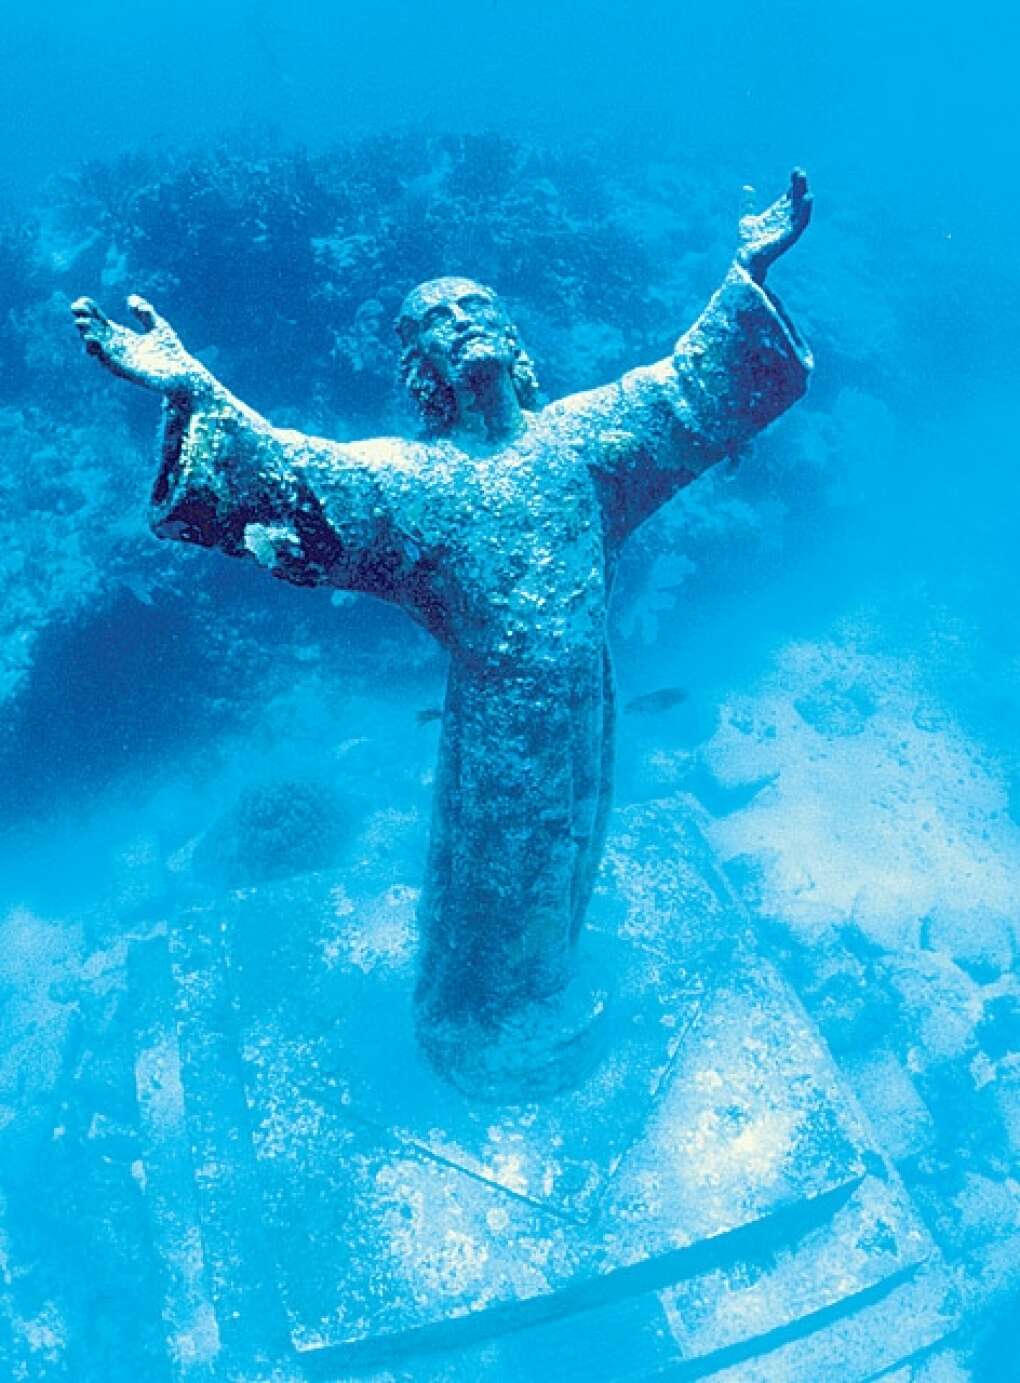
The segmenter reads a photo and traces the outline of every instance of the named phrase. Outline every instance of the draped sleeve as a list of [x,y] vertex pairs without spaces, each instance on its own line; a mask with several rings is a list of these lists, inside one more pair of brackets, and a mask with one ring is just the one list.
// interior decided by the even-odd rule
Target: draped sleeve
[[577,432],[581,451],[593,469],[601,494],[610,532],[622,539],[681,487],[716,462],[735,453],[804,394],[812,364],[811,354],[776,296],[753,281],[742,267],[734,265],[695,323],[679,338],[672,355],[650,366],[634,369],[609,386],[566,398],[550,408],[565,426]]
[[276,428],[218,385],[196,398],[172,397],[164,400],[160,466],[151,499],[149,521],[157,536],[215,548],[228,555],[252,558],[282,579],[304,586],[329,585],[400,600],[421,570],[425,540],[418,522],[423,510],[420,475],[398,440],[343,444]]

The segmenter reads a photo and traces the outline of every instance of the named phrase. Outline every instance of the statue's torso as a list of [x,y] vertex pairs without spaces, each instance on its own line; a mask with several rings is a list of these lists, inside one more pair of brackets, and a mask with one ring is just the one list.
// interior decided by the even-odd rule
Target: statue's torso
[[541,415],[530,415],[525,430],[506,444],[472,454],[446,439],[421,444],[382,438],[367,445],[377,460],[398,461],[399,510],[405,517],[409,540],[429,572],[428,589],[446,612],[448,644],[454,654],[492,666],[584,662],[601,652],[605,636],[607,577],[603,517],[593,477],[585,460],[583,443],[570,429]]

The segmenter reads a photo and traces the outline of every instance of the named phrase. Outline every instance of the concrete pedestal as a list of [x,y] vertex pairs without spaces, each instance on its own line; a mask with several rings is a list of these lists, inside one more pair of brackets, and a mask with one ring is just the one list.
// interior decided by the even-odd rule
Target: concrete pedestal
[[[827,1053],[793,995],[748,943],[745,921],[717,878],[689,803],[678,801],[619,814],[585,949],[601,972],[613,976],[602,1047],[577,1087],[525,1103],[479,1102],[437,1079],[413,1041],[414,891],[398,886],[353,899],[338,878],[318,875],[246,893],[181,920],[168,939],[139,948],[139,1097],[147,1139],[147,1190],[168,1271],[167,1298],[182,1376],[300,1377],[446,1379],[612,1380],[639,1376],[863,1379],[935,1341],[952,1326],[952,1305],[929,1239],[839,1082]],[[910,1309],[910,1331],[885,1337],[874,1312]],[[194,1245],[188,1276],[179,1270],[181,1239]]]

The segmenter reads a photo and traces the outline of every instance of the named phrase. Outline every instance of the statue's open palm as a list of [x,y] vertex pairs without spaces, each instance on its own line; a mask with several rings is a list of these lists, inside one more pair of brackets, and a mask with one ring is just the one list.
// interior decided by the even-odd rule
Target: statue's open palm
[[[742,216],[738,224],[739,245],[736,260],[745,267],[756,282],[763,282],[769,266],[796,243],[809,223],[812,206],[812,197],[808,190],[807,177],[801,169],[793,169],[788,191],[759,214],[749,213]],[[746,189],[752,196],[754,190]]]
[[143,298],[133,295],[126,300],[129,308],[144,330],[139,332],[111,321],[93,300],[87,297],[78,298],[70,307],[86,350],[117,376],[166,394],[189,390],[202,368],[186,351],[175,331]]

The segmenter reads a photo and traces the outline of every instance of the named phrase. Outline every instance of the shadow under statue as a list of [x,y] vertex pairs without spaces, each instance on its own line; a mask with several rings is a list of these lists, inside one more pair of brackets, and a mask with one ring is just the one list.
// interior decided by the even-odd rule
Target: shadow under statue
[[140,297],[127,300],[143,331],[116,325],[87,297],[71,306],[87,350],[116,375],[163,394],[162,454],[150,518],[156,534],[253,558],[282,580],[369,593],[398,604],[440,641],[450,658],[426,875],[419,911],[421,951],[415,1001],[417,1034],[435,1068],[455,1084],[471,1092],[556,1089],[576,1078],[594,1048],[609,977],[587,975],[577,944],[602,854],[612,792],[613,684],[606,639],[608,604],[618,557],[628,536],[680,488],[740,447],[803,395],[812,361],[809,352],[764,280],[769,265],[795,243],[809,222],[811,203],[804,174],[794,171],[788,191],[763,212],[740,219],[737,257],[717,292],[668,357],[606,386],[539,407],[533,368],[496,294],[468,279],[445,277],[410,292],[400,312],[401,373],[425,424],[419,440],[385,437],[341,444],[274,427],[231,394],[182,344],[173,329]]

